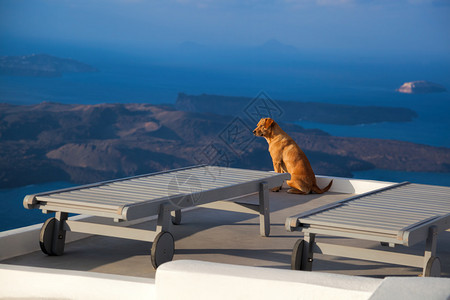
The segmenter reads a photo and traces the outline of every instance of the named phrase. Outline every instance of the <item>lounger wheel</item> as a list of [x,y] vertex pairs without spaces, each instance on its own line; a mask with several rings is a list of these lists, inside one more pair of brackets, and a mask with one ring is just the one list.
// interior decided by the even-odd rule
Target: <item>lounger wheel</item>
[[154,268],[157,269],[157,267],[164,263],[172,260],[174,255],[174,251],[175,247],[174,242],[174,238],[170,232],[160,232],[156,237],[153,243],[151,251],[151,261]]
[[304,244],[304,240],[303,239],[299,239],[295,244],[293,250],[291,258],[291,269],[294,270],[302,270],[302,257]]
[[58,256],[63,254],[64,252],[65,234],[65,230],[56,235],[55,232],[55,227],[57,227],[57,219],[53,217],[46,220],[41,229],[39,238],[39,242],[42,252],[48,255],[53,256]]
[[53,217],[46,220],[41,229],[39,241],[42,252],[50,256],[59,255],[53,251],[53,243],[56,218]]
[[441,266],[440,259],[437,257],[430,257],[426,265],[424,275],[426,277],[440,277],[441,271]]

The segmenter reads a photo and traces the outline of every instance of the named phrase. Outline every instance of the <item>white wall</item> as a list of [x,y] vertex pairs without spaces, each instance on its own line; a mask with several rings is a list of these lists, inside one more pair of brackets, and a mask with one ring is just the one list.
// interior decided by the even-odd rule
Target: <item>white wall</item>
[[172,299],[193,300],[202,300],[211,299],[218,300],[241,299],[245,300],[284,299],[331,299],[335,300],[362,299],[368,299],[381,283],[381,279],[368,278],[316,272],[299,271],[232,265],[207,262],[181,260],[164,264],[159,267],[156,274],[156,294],[158,300]]
[[155,283],[154,279],[87,272],[29,267],[2,264],[0,267],[0,299],[9,298],[36,299],[67,299],[80,300],[93,299],[97,300],[126,299],[155,299]]

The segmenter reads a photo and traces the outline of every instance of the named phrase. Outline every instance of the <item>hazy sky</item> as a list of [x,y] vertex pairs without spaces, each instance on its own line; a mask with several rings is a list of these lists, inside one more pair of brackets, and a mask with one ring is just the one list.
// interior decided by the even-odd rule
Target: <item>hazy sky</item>
[[252,46],[261,44],[271,38],[304,50],[397,53],[405,52],[447,55],[450,51],[450,0],[383,0],[379,1],[323,0],[158,0],[150,1],[132,0],[0,0],[0,37],[3,42],[13,38],[86,45],[98,47],[148,49],[155,47],[175,46],[185,41],[191,41],[210,46]]

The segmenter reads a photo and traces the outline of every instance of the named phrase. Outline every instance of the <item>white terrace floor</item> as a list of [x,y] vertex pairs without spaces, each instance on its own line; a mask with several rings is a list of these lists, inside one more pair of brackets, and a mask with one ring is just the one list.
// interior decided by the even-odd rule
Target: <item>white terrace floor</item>
[[[292,249],[295,241],[303,235],[299,232],[286,232],[284,225],[287,217],[333,202],[350,197],[351,194],[328,192],[322,195],[289,195],[284,191],[277,193],[270,193],[271,225],[271,237],[260,237],[258,217],[247,213],[223,211],[204,208],[198,208],[183,213],[181,225],[173,226],[171,230],[174,235],[176,248],[174,260],[189,259],[243,265],[285,269],[289,269]],[[71,270],[87,271],[152,278],[155,274],[150,259],[151,243],[98,236],[92,236],[87,238],[66,244],[64,256],[52,257],[48,256],[39,251],[24,255],[2,260],[0,264],[9,264]],[[423,270],[415,268],[334,257],[316,254],[312,271],[376,277],[395,276],[418,276]],[[441,261],[443,277],[450,277],[450,232],[446,231],[439,235],[437,254]],[[337,238],[323,238],[319,236],[316,241],[322,241],[381,250],[382,246],[375,242]],[[418,244],[413,247],[401,249],[405,253],[423,254],[424,244]],[[134,227],[154,229],[156,221],[148,221]],[[243,199],[258,202],[258,195],[253,195]],[[0,247],[9,247],[4,244]]]

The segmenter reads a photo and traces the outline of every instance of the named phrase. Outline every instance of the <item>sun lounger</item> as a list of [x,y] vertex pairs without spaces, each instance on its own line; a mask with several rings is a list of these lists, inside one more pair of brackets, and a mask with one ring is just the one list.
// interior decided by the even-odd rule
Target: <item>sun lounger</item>
[[[450,228],[450,187],[446,187],[416,184],[405,182],[356,196],[291,217],[286,220],[286,230],[291,231],[304,231],[304,239],[298,240],[293,249],[291,264],[292,269],[301,270],[312,270],[313,253],[319,253],[358,259],[396,264],[423,268],[423,276],[440,276],[440,260],[436,256],[437,234]],[[410,246],[426,240],[424,256],[406,254],[390,251],[367,249],[315,242],[315,238],[318,234],[323,235],[377,241],[383,245],[393,247],[397,245]]]
[[[42,251],[49,255],[63,255],[66,231],[78,232],[153,242],[151,253],[152,264],[155,268],[164,262],[172,260],[174,252],[174,239],[169,230],[170,222],[177,224],[181,222],[181,209],[238,197],[254,193],[259,193],[259,204],[245,204],[246,208],[253,213],[260,214],[260,234],[267,237],[270,231],[269,204],[268,190],[273,187],[281,185],[283,181],[289,178],[288,174],[211,166],[197,166],[192,167],[103,182],[55,191],[26,196],[24,200],[24,207],[30,209],[41,209],[44,213],[55,212],[55,217],[47,220],[42,227],[40,235],[40,243]],[[154,231],[68,220],[69,213],[110,218],[117,222],[134,220],[154,215],[158,215],[156,231]],[[230,201],[225,201],[230,205],[237,205]]]

